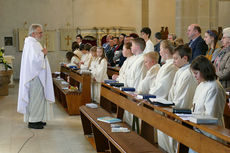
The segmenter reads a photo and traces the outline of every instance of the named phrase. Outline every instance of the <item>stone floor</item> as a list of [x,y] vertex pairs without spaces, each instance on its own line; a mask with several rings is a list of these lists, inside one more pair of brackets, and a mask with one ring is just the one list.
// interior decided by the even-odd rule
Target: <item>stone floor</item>
[[[52,121],[48,122],[44,129],[40,130],[28,129],[26,124],[23,121],[23,115],[18,113],[17,112],[18,83],[16,83],[14,88],[9,88],[9,96],[0,96],[0,153],[20,153],[38,153],[91,153],[96,152],[91,145],[87,140],[83,134],[81,123],[80,116],[69,116],[59,104],[60,103],[54,103],[54,118]],[[27,144],[25,142],[28,140]],[[23,146],[24,142],[26,144]]]

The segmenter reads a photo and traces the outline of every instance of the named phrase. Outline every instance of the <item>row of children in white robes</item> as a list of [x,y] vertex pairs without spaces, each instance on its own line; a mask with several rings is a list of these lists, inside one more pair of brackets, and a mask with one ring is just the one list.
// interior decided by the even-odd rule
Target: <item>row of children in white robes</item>
[[[175,66],[173,63],[173,55],[174,51],[172,46],[169,41],[164,41],[161,43],[161,47],[160,56],[167,62],[160,69],[158,72],[153,73],[153,68],[148,70],[146,78],[142,79],[144,75],[139,75],[140,78],[137,79],[138,71],[141,71],[144,64],[141,62],[144,58],[140,59],[143,55],[138,56],[132,61],[136,63],[131,64],[131,68],[126,70],[130,73],[126,73],[126,77],[124,77],[127,81],[126,85],[129,87],[133,87],[138,88],[138,93],[148,93],[153,94],[157,96],[174,102],[177,108],[192,108],[192,102],[197,105],[194,112],[196,112],[200,114],[205,113],[206,115],[210,115],[214,117],[218,117],[222,124],[223,109],[225,100],[223,96],[225,93],[223,89],[216,80],[212,82],[208,81],[199,84],[200,85],[196,88],[197,84],[192,73],[191,74],[190,66],[188,63],[189,59],[187,55],[183,57],[187,57],[187,64],[179,66]],[[175,152],[175,148],[173,145],[173,140],[162,132],[158,132],[158,142],[161,147],[165,150],[169,152]],[[186,52],[191,49],[184,47],[180,47],[182,49],[178,49]],[[208,114],[205,108],[208,107],[212,108]],[[218,108],[213,105],[217,105],[219,104]],[[150,82],[153,84],[149,87]],[[213,102],[207,102],[211,100],[211,98]],[[203,103],[206,100],[207,104]],[[194,96],[195,89],[196,93]],[[136,46],[134,44],[134,49]],[[177,71],[178,67],[180,69]],[[145,79],[150,81],[145,81]],[[135,42],[131,43],[135,44]],[[133,46],[132,51],[133,53]],[[212,88],[213,90],[209,89]]]

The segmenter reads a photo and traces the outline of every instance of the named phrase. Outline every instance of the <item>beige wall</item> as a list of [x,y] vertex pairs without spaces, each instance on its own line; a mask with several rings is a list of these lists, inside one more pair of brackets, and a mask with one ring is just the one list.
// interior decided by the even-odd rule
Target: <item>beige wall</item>
[[219,20],[218,26],[222,26],[223,28],[228,27],[230,27],[230,21],[229,17],[230,11],[230,0],[225,0],[227,1],[220,1],[219,4],[219,18],[218,22]]
[[[4,46],[4,36],[14,36],[13,30],[19,28],[23,28],[25,22],[27,22],[26,28],[28,28],[31,23],[47,24],[47,29],[53,29],[66,28],[69,22],[71,28],[82,27],[94,27],[101,26],[105,27],[112,26],[130,26],[135,27],[139,32],[141,28],[141,0],[36,0],[1,0],[0,3],[1,8],[0,11],[0,47]],[[65,57],[65,52],[60,50],[60,34],[57,29],[57,40],[56,51],[50,52],[48,56],[49,58],[52,71],[59,71],[59,64]],[[15,78],[19,78],[20,65],[21,61],[21,56],[22,52],[18,52],[17,41],[14,41],[15,46],[5,47],[6,51],[6,55],[11,55],[15,56],[14,67],[14,74]]]
[[[162,26],[166,27],[167,26],[168,28],[170,33],[174,33],[175,31],[175,10],[176,4],[175,0],[149,0],[149,27],[151,28],[153,36],[155,33],[160,31]],[[152,35],[152,39],[154,38]]]

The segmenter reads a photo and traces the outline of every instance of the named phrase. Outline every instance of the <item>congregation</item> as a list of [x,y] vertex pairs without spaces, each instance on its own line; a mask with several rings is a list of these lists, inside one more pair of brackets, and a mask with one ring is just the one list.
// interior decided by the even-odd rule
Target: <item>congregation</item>
[[[72,52],[68,52],[66,56],[69,62],[66,66],[76,66],[82,69],[87,69],[91,71],[92,79],[92,97],[95,102],[100,103],[100,83],[107,79],[107,66],[120,66],[119,75],[113,74],[112,79],[124,84],[125,87],[134,87],[138,94],[152,94],[173,102],[176,108],[192,109],[194,113],[198,114],[209,115],[218,118],[218,125],[224,126],[223,119],[223,115],[226,98],[226,93],[230,87],[230,37],[230,27],[224,29],[222,38],[221,39],[216,30],[207,30],[204,34],[204,40],[201,36],[201,27],[197,24],[191,24],[187,30],[187,35],[190,42],[185,44],[181,38],[177,38],[176,34],[169,34],[167,39],[163,40],[160,32],[156,32],[154,36],[156,41],[156,45],[150,40],[151,34],[151,29],[147,27],[142,28],[140,36],[136,35],[126,35],[122,33],[119,37],[115,37],[109,34],[106,37],[106,41],[101,47],[91,46],[89,43],[83,44],[81,35],[76,35],[76,42],[73,42]],[[176,153],[176,141],[162,132],[158,130],[158,145],[168,152]],[[127,123],[132,124],[132,114],[125,112],[124,119]]]
[[[207,30],[204,34],[204,40],[201,36],[201,27],[197,24],[191,24],[187,30],[187,35],[190,42],[185,44],[181,38],[177,38],[176,34],[168,34],[167,39],[164,39],[159,31],[154,34],[156,45],[150,39],[152,33],[150,28],[146,27],[142,28],[140,32],[140,37],[136,34],[132,34],[128,35],[121,33],[119,37],[115,37],[110,34],[106,35],[106,42],[100,46],[94,46],[91,44],[82,42],[83,38],[80,34],[76,36],[76,41],[72,43],[72,51],[66,53],[67,64],[64,65],[68,67],[74,66],[82,70],[88,70],[91,74],[91,93],[92,100],[96,103],[100,104],[101,88],[101,83],[108,79],[107,70],[108,66],[112,67],[115,66],[120,67],[119,75],[113,74],[112,79],[124,84],[125,87],[132,87],[136,89],[136,94],[150,94],[163,99],[173,102],[176,108],[191,109],[194,114],[208,115],[218,119],[218,126],[224,126],[223,116],[226,99],[226,92],[229,92],[230,86],[230,27],[223,29],[223,35],[221,39],[216,30]],[[168,152],[173,153],[177,152],[177,141],[159,130],[157,134],[159,146]],[[28,114],[31,108],[24,109],[24,105],[20,104],[18,109],[25,114],[25,121],[29,123],[29,128],[43,128],[46,122],[40,122],[39,126],[32,124],[36,119],[31,120],[31,118]],[[36,41],[31,37],[40,38],[42,33],[40,25],[33,29],[30,37],[26,40],[32,42]],[[46,70],[43,77],[47,77],[46,73],[50,72],[48,61],[46,58],[47,50],[37,46],[42,51],[41,56],[42,60],[46,63]],[[134,117],[131,113],[125,112],[124,117],[124,121],[131,125]],[[45,83],[36,78],[32,80],[35,85],[40,86]],[[30,91],[27,96],[34,96],[36,100],[37,93]],[[217,139],[208,133],[203,132],[203,134],[214,139]],[[49,101],[54,101],[53,94]],[[23,58],[28,58],[25,52]],[[188,152],[194,152],[191,148]],[[42,95],[43,98],[48,95]],[[198,132],[202,132],[198,128]]]

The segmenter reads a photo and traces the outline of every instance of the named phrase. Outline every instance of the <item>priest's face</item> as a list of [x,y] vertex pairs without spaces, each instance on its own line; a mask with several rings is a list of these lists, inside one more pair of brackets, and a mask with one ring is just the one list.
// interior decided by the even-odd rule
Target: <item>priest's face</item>
[[43,33],[41,27],[38,27],[34,33],[32,35],[34,38],[40,41],[43,35]]
[[185,56],[181,58],[181,57],[178,52],[178,51],[173,54],[174,64],[176,67],[180,68],[188,62],[187,59],[187,57]]
[[196,79],[198,83],[198,84],[205,81],[201,73],[199,72],[201,71],[195,70],[192,69],[191,71],[193,72],[194,76]]

